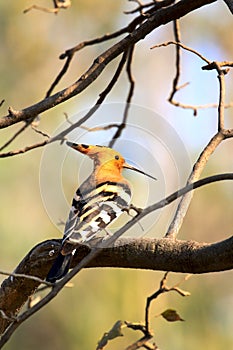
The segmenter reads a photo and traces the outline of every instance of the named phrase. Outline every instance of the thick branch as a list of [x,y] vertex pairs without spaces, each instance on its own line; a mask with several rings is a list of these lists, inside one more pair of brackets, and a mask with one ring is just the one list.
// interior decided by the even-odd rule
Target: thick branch
[[[137,239],[121,238],[115,243],[113,247],[103,249],[99,255],[91,261],[87,267],[114,267],[155,270],[192,273],[203,273],[228,270],[233,268],[232,253],[233,255],[233,235],[232,237],[220,242],[212,244],[175,240],[165,238],[161,239],[149,239],[151,238]],[[60,240],[49,240],[39,244],[32,249],[21,262],[14,272],[17,273],[36,276],[42,279],[47,275],[48,271],[60,248]],[[0,290],[0,309],[10,316],[16,314],[27,300],[29,296],[33,294],[40,283],[31,279],[21,278],[13,278],[13,280],[9,277],[4,281]],[[73,261],[73,267],[90,251],[86,246],[80,246]],[[4,331],[9,322],[5,319],[0,319],[0,334]],[[54,251],[53,257],[49,252]]]
[[177,3],[167,8],[164,8],[159,10],[130,34],[116,44],[111,47],[97,58],[88,70],[73,84],[67,88],[31,106],[19,111],[16,111],[11,108],[9,110],[9,114],[0,119],[0,128],[4,128],[29,118],[32,118],[80,93],[90,85],[102,72],[108,64],[110,62],[117,57],[131,46],[141,40],[156,28],[160,26],[168,23],[173,20],[177,19],[205,5],[215,2],[217,0],[200,0],[192,1],[182,0]]

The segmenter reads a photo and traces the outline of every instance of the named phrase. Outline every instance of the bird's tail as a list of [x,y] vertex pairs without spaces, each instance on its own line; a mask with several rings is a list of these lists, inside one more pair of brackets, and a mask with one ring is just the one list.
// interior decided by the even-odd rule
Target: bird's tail
[[49,282],[53,283],[65,276],[67,274],[70,267],[71,261],[73,256],[72,253],[71,253],[67,255],[62,255],[60,252],[59,254],[52,266],[46,278],[46,281]]

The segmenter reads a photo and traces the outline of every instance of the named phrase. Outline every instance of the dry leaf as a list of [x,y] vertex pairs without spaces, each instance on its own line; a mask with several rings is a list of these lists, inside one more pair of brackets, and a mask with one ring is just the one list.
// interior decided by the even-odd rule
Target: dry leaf
[[184,321],[184,319],[182,319],[176,311],[177,310],[170,309],[165,310],[162,314],[161,312],[161,317],[162,315],[167,321],[171,322],[180,321]]

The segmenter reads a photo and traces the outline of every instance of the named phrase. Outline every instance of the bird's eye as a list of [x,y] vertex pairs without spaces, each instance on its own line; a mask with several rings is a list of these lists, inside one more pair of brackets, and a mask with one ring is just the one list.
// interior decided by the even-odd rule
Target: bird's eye
[[83,144],[81,144],[82,147],[86,149],[90,148],[89,147],[89,145]]
[[116,160],[119,160],[119,156],[117,154],[115,157]]

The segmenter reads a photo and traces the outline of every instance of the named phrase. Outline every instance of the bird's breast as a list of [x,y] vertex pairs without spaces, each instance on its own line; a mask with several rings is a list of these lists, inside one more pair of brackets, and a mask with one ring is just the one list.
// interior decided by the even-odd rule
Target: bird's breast
[[82,205],[78,214],[78,219],[72,230],[66,239],[69,242],[73,244],[87,242],[96,236],[98,232],[104,229],[121,215],[124,209],[128,207],[131,199],[131,190],[127,183],[108,182],[110,181],[98,184],[95,188],[90,188],[83,193],[79,192],[81,202],[82,200]]

